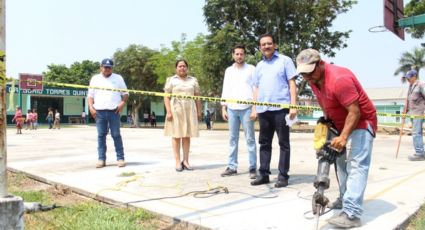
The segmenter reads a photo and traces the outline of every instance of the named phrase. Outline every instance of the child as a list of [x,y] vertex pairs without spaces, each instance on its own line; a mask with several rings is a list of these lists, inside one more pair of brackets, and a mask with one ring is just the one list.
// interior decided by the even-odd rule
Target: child
[[56,108],[55,113],[55,118],[54,122],[53,129],[57,128],[60,129],[60,114],[58,110]]
[[32,113],[30,109],[28,109],[27,112],[26,121],[25,119],[26,125],[26,130],[28,129],[32,129],[32,121],[33,123]]
[[17,130],[17,134],[22,134],[22,131],[21,131],[23,123],[22,112],[20,107],[17,107],[16,110],[15,114],[12,120],[12,122],[15,121],[16,123]]
[[52,129],[53,117],[54,117],[53,110],[50,106],[48,109],[48,113],[46,117],[46,119],[49,125],[49,129]]
[[32,129],[36,130],[38,125],[38,114],[36,109],[33,109],[32,118]]

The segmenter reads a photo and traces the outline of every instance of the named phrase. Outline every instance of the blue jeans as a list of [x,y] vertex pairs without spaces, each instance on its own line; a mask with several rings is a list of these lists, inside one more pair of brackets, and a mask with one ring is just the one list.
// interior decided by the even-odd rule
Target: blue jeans
[[47,118],[48,123],[49,127],[49,129],[52,129],[53,125],[52,127],[53,121],[53,119],[51,118]]
[[362,204],[363,206],[363,199],[364,193],[367,183],[369,168],[370,168],[372,147],[374,138],[368,130],[364,129],[355,129],[348,139],[351,140],[351,150],[344,155],[337,158],[336,162],[338,169],[338,174],[340,186],[340,193],[343,203],[343,211],[350,217],[360,217],[363,211]]
[[247,145],[249,158],[249,170],[256,170],[257,157],[256,152],[256,144],[255,137],[254,122],[250,118],[251,111],[251,107],[244,110],[237,110],[227,109],[228,117],[228,123],[230,136],[229,145],[230,145],[229,152],[229,158],[228,167],[232,169],[236,170],[238,166],[238,147],[240,127],[241,123],[243,128]]
[[114,111],[104,110],[96,110],[96,125],[98,133],[98,159],[105,161],[106,159],[106,153],[107,149],[106,142],[106,137],[108,133],[108,129],[110,128],[112,138],[113,138],[114,142],[117,160],[124,160],[124,152],[122,138],[120,134],[120,114],[118,114]]
[[423,142],[422,129],[423,119],[419,118],[414,118],[413,121],[413,129],[412,131],[413,143],[416,155],[424,156],[424,146]]

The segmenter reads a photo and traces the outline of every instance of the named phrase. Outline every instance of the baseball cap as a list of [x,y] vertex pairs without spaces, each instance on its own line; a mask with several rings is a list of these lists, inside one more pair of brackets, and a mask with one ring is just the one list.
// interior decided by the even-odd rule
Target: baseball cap
[[296,59],[297,67],[297,72],[300,73],[309,73],[313,71],[317,62],[321,60],[319,52],[317,50],[309,48],[310,49],[305,49],[301,51],[298,55]]
[[414,76],[417,76],[417,71],[415,70],[411,70],[407,72],[405,76],[405,77],[409,79]]
[[107,59],[103,59],[101,63],[101,66],[106,67],[113,67],[114,63],[113,63],[112,59],[106,58]]

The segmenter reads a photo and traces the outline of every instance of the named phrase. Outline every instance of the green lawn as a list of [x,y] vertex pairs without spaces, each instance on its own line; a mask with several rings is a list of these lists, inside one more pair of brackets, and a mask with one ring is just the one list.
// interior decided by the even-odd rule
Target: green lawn
[[8,173],[8,189],[9,193],[23,198],[24,202],[39,202],[44,205],[58,204],[60,207],[49,211],[43,212],[29,213],[24,215],[25,229],[34,230],[47,230],[52,229],[67,230],[71,229],[86,230],[95,230],[124,229],[128,230],[151,229],[159,229],[158,224],[157,217],[150,213],[142,209],[118,208],[86,198],[77,195],[70,192],[66,193],[61,192],[50,186],[32,180],[21,174]]

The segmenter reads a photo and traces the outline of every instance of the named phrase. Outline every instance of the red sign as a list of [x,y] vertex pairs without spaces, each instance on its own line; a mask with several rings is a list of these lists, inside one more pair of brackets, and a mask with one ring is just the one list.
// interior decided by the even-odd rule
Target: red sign
[[39,74],[21,74],[23,73],[19,74],[19,79],[20,81],[19,86],[22,91],[22,89],[39,90],[43,90],[42,79],[43,81],[43,76]]

